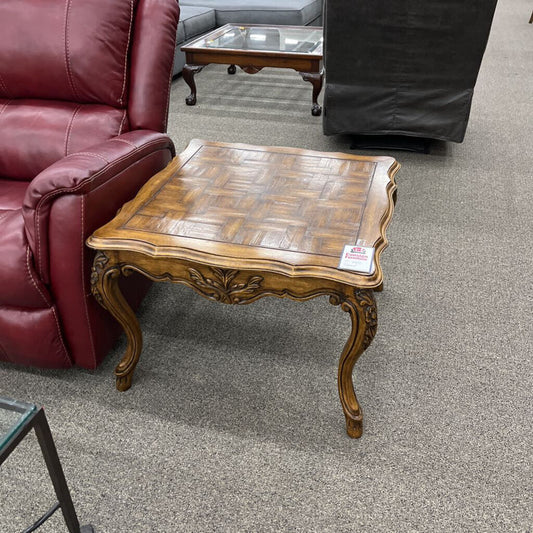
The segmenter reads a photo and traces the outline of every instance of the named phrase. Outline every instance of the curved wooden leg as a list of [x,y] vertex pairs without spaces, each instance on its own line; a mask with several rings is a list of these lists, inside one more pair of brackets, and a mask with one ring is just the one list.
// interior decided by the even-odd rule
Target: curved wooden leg
[[246,73],[251,74],[255,74],[261,71],[264,67],[258,67],[251,65],[239,65],[241,69],[242,70]]
[[129,389],[131,385],[134,370],[139,358],[142,348],[142,333],[138,322],[133,311],[121,293],[118,282],[121,273],[119,265],[113,264],[103,252],[99,251],[95,257],[92,269],[91,280],[91,289],[93,294],[102,307],[109,311],[122,326],[127,336],[128,345],[125,353],[115,370],[116,382],[116,388],[121,391]]
[[228,74],[233,75],[236,73],[236,65],[232,64],[228,66],[227,70]]
[[[363,431],[363,414],[355,393],[352,376],[354,364],[359,357],[370,344],[376,332],[377,326],[377,310],[372,290],[365,290],[355,289],[353,295],[341,302],[341,308],[350,314],[352,325],[352,331],[340,357],[338,372],[338,386],[340,399],[346,420],[346,429],[349,436],[353,438],[359,438]],[[331,300],[334,304],[339,302]]]
[[320,116],[322,111],[321,107],[318,103],[318,97],[321,91],[323,82],[323,72],[317,73],[310,73],[300,72],[301,77],[302,76],[303,80],[312,83],[313,87],[312,100],[312,116]]
[[191,106],[196,104],[197,99],[196,96],[196,86],[194,78],[194,75],[202,70],[205,66],[197,65],[193,65],[185,64],[183,68],[182,73],[183,78],[189,87],[191,91],[190,95],[186,96],[186,104]]

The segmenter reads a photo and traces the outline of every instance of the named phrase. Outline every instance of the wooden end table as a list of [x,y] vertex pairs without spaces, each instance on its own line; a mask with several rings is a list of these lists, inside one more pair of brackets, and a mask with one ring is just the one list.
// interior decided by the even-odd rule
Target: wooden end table
[[323,28],[314,26],[284,26],[227,24],[206,34],[182,47],[187,58],[181,74],[192,92],[186,97],[186,105],[196,105],[197,97],[194,75],[210,63],[228,64],[228,74],[236,74],[236,65],[249,74],[255,74],[265,67],[288,68],[298,71],[304,80],[309,82],[313,85],[312,102],[312,116],[319,116],[322,110],[317,100],[323,84]]
[[[92,292],[98,300],[123,326],[128,340],[127,350],[115,370],[117,389],[128,390],[142,347],[142,334],[136,317],[119,290],[118,278],[136,271],[155,281],[170,281],[187,285],[206,298],[228,304],[250,304],[265,295],[302,301],[324,295],[351,315],[352,331],[341,355],[338,370],[338,389],[350,437],[361,436],[363,415],[353,388],[352,371],[357,359],[370,344],[376,332],[377,314],[373,290],[381,290],[383,277],[379,257],[387,243],[385,230],[393,214],[394,176],[400,165],[391,157],[368,157],[277,147],[264,147],[193,140],[182,154],[178,156],[162,171],[149,180],[134,199],[125,205],[113,220],[95,232],[86,243],[96,251],[91,279]],[[346,244],[375,247],[373,273],[363,274],[338,268],[341,253]]]

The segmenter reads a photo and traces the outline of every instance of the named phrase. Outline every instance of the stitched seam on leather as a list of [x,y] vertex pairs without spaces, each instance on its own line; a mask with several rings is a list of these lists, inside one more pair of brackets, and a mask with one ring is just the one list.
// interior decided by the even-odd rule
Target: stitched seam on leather
[[0,110],[0,115],[4,112],[12,101],[12,99],[9,99],[2,107]]
[[124,105],[123,99],[124,97],[126,86],[127,66],[129,51],[133,22],[133,12],[134,8],[133,4],[133,0],[130,0],[130,20],[128,32],[128,38],[126,48],[125,50],[124,67],[123,84],[120,98],[119,99],[119,104]]
[[72,364],[72,362],[68,355],[68,352],[64,343],[63,338],[63,337],[59,323],[59,322],[55,309],[53,305],[49,308],[52,310],[58,331],[58,336],[64,351],[63,358],[64,356],[64,360],[71,364]]
[[173,59],[170,67],[169,80],[167,94],[166,113],[163,124],[164,128],[165,129],[162,130],[166,132],[168,124],[169,106],[170,100],[171,86],[173,71]]
[[115,138],[117,139],[112,139],[117,142],[121,142],[136,149],[137,149],[137,146],[134,144],[130,142],[123,139],[121,139]]
[[65,13],[64,32],[65,42],[65,62],[69,84],[75,98],[75,99],[79,100],[79,98],[72,74],[70,66],[69,47],[69,13],[72,0],[66,0]]
[[12,98],[12,97],[1,75],[0,76],[0,85],[3,89],[5,93],[7,98]]
[[54,316],[58,332],[58,336],[64,351],[63,357],[67,362],[71,363],[65,344],[64,344],[61,330],[55,309],[53,304],[49,302],[40,289],[36,283],[30,268],[29,261],[30,248],[27,246],[26,262],[31,281],[45,302],[47,306],[49,306]]
[[[34,222],[36,229],[38,244],[38,254],[39,272],[42,278],[44,277],[42,272],[41,253],[41,239],[38,221],[39,216],[39,212],[43,204],[50,199],[62,194],[66,191],[75,192],[82,187],[88,182],[92,182],[108,169],[104,167],[87,180],[83,181],[74,188],[65,187],[54,191],[41,197],[35,209]],[[115,160],[114,163],[118,163],[134,154],[144,148],[160,143],[163,139],[158,139],[149,142],[129,153]],[[103,157],[93,154],[87,152],[87,154],[96,156],[107,162],[109,164]],[[78,154],[78,153],[71,155],[74,156]],[[127,141],[119,140],[123,142]]]
[[101,155],[96,153],[84,151],[82,152],[76,152],[72,154],[69,154],[69,156],[85,155],[89,155],[98,158],[108,164],[110,163],[110,161]]
[[45,296],[36,282],[31,271],[29,258],[30,256],[30,250],[29,246],[26,246],[27,250],[26,257],[26,263],[28,274],[32,283],[37,291],[40,295],[46,304],[46,305],[50,306],[51,304]]
[[38,246],[37,253],[38,265],[39,273],[42,280],[43,276],[44,278],[42,270],[41,257],[41,246],[40,229],[39,224],[34,224],[36,227],[36,234]]
[[83,297],[85,314],[87,322],[92,354],[93,361],[96,365],[96,356],[95,351],[94,342],[88,309],[87,302],[87,297],[85,293],[84,264],[84,252],[85,248],[84,241],[84,227],[85,205],[85,195],[82,195],[81,200],[81,268],[81,272],[82,294]]
[[[67,190],[73,192],[84,186],[88,182],[93,181],[103,173],[108,168],[103,168],[96,173],[90,178],[72,188],[65,187],[52,192],[52,193],[43,196],[39,201],[36,208],[36,212],[38,211],[42,204],[46,199],[51,198],[60,194]],[[144,148],[149,147],[162,141],[164,139],[157,139],[149,142],[131,152],[120,157],[114,160],[113,163],[118,163],[134,154]],[[87,154],[96,156],[98,155],[87,152],[78,152],[70,155],[73,156],[80,154]],[[127,141],[115,139],[110,140],[116,140],[127,143]],[[106,161],[103,157],[99,156],[102,160]]]
[[123,134],[122,133],[122,129],[125,122],[126,116],[126,109],[124,109],[123,114],[123,116],[119,127],[118,134],[119,135]]
[[74,111],[67,127],[65,142],[65,156],[68,155],[68,147],[70,139],[72,129],[72,125],[74,120],[78,113],[81,109],[82,105],[80,103]]

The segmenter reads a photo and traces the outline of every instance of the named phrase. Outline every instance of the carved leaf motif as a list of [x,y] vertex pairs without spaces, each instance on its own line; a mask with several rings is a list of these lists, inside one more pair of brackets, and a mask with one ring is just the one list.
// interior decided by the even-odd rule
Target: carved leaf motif
[[361,306],[364,312],[366,326],[363,344],[363,350],[365,350],[371,343],[377,331],[377,309],[373,295],[371,291],[367,290],[356,289],[354,292],[355,298],[359,306]]
[[100,305],[104,306],[102,297],[98,288],[98,282],[100,277],[104,271],[109,259],[102,251],[98,251],[94,259],[92,268],[91,273],[90,280],[91,292],[96,299]]
[[261,276],[252,276],[246,282],[238,283],[232,283],[239,273],[237,270],[226,270],[214,267],[210,269],[214,277],[207,277],[197,270],[193,268],[189,268],[188,270],[193,287],[207,297],[225,303],[241,303],[247,299],[242,296],[252,295],[260,286],[263,279]]

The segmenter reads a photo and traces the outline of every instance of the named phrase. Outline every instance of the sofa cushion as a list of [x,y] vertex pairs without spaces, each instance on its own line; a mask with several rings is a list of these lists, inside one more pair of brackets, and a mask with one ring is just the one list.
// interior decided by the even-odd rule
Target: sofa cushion
[[216,10],[216,22],[218,26],[230,23],[264,24],[287,25],[307,25],[321,16],[322,0],[293,0],[289,2],[284,0],[180,0],[180,6],[206,6]]
[[200,6],[186,5],[181,5],[180,18],[177,35],[176,43],[181,43],[185,41],[208,32],[216,27],[216,21],[215,12],[212,8]]

